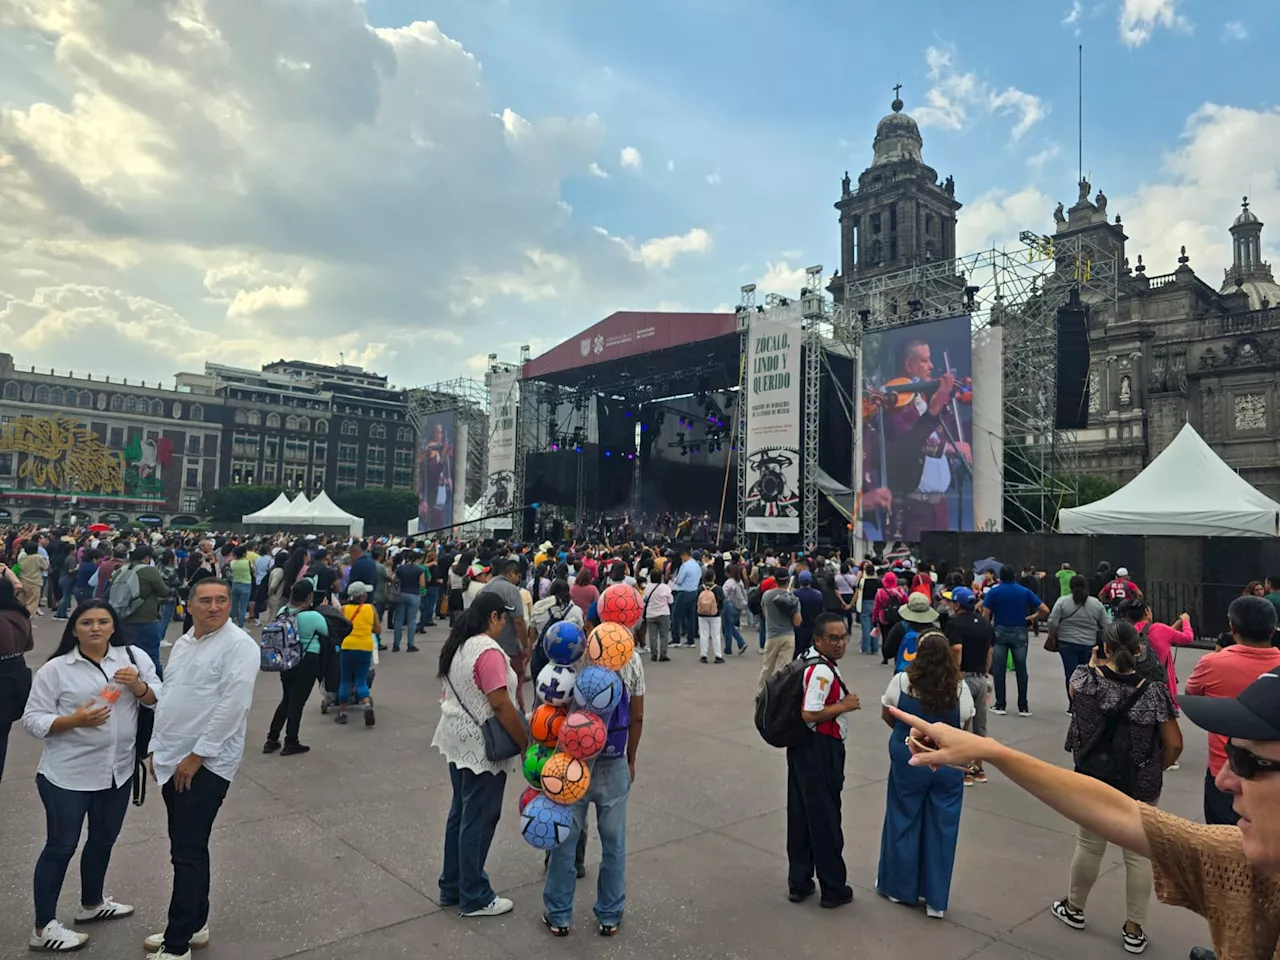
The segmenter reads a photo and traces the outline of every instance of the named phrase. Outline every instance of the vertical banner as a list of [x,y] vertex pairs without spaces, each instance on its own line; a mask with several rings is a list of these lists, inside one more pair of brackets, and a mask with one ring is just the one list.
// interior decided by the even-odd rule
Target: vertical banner
[[774,321],[758,314],[753,316],[749,329],[746,391],[747,415],[746,446],[749,472],[745,514],[746,533],[800,533],[801,400],[800,329],[799,324]]
[[974,529],[987,532],[1003,532],[1004,452],[1003,440],[1003,326],[993,323],[973,335],[973,387],[972,428]]
[[[490,373],[490,399],[488,471],[485,496],[486,516],[511,509],[513,502],[511,491],[514,479],[516,448],[516,417],[519,374],[515,368],[501,368]],[[495,530],[513,530],[513,518],[508,514],[488,521],[487,526]]]
[[467,506],[466,497],[468,474],[469,445],[470,441],[468,424],[463,420],[456,424],[456,435],[453,484],[455,494],[452,520],[455,526],[460,526],[465,522]]
[[454,522],[454,475],[456,416],[454,410],[429,414],[422,418],[418,457],[418,484],[419,500],[417,533],[445,529]]

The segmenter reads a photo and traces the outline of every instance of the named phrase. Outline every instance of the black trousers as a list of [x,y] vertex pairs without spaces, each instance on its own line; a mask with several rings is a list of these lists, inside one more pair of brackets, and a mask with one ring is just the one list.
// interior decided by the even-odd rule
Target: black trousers
[[280,674],[282,689],[281,699],[269,727],[268,740],[278,741],[282,727],[285,732],[285,743],[298,744],[300,722],[304,708],[319,675],[320,654],[306,654],[295,668]]
[[172,779],[163,785],[162,794],[166,806],[171,855],[174,875],[164,939],[164,950],[179,957],[188,951],[191,936],[207,924],[209,911],[210,867],[209,840],[214,822],[230,785],[228,781],[202,768],[194,776],[188,789],[182,792],[176,791]]
[[1206,824],[1227,825],[1237,825],[1240,816],[1233,810],[1233,797],[1216,787],[1213,774],[1206,769],[1204,792],[1204,815]]
[[844,781],[845,745],[839,738],[814,733],[800,746],[787,748],[787,819],[788,887],[794,893],[807,893],[813,891],[815,871],[823,899],[840,900],[849,894],[846,867],[843,858],[843,838],[841,808],[841,793]]

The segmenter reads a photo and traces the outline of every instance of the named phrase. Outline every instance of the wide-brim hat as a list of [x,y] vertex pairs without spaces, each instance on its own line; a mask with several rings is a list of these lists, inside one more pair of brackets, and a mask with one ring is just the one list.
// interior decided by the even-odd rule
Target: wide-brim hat
[[917,593],[911,595],[907,603],[902,605],[898,609],[899,614],[902,619],[918,623],[933,623],[939,618],[939,613],[922,594]]

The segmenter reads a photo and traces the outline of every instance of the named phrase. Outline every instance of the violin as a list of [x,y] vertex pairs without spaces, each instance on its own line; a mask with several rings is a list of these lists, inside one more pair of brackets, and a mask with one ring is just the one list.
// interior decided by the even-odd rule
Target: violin
[[[877,409],[902,409],[914,402],[917,396],[928,398],[941,386],[941,380],[933,380],[921,381],[903,377],[888,380],[879,391],[869,390],[864,392],[862,401],[864,418],[873,415]],[[950,399],[967,404],[972,404],[972,377],[955,378]]]

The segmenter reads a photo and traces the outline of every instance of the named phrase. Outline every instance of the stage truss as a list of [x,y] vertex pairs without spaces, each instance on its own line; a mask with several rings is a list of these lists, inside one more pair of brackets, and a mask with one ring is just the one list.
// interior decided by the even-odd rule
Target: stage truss
[[[468,378],[459,378],[409,390],[409,420],[420,437],[424,418],[435,413],[454,412],[458,422],[466,424],[468,435],[466,454],[466,484],[463,493],[465,502],[470,505],[485,494],[489,445],[489,390],[485,383]],[[415,491],[418,480],[415,472]],[[523,473],[522,465],[517,469]]]
[[[841,304],[822,295],[822,266],[810,268],[798,299],[770,294],[758,305],[756,285],[743,286],[738,315],[745,353],[750,317],[762,312],[777,320],[801,319],[806,347],[837,348],[855,356],[866,334],[962,315],[970,315],[974,332],[997,323],[1003,328],[1003,441],[1006,451],[1015,444],[1020,455],[1004,457],[1003,496],[1037,508],[1005,519],[1014,529],[1051,529],[1059,505],[1078,491],[1078,447],[1075,432],[1054,428],[1057,361],[1057,313],[1075,290],[1092,311],[1115,314],[1121,268],[1114,249],[1086,235],[1051,236],[1022,232],[1020,249],[1013,251],[995,249],[870,278],[846,281]],[[806,351],[803,405],[804,435],[802,541],[816,543],[817,529],[821,348]],[[745,531],[746,458],[739,458],[737,531]],[[745,437],[747,410],[739,403],[738,435]]]

